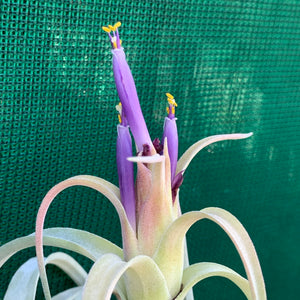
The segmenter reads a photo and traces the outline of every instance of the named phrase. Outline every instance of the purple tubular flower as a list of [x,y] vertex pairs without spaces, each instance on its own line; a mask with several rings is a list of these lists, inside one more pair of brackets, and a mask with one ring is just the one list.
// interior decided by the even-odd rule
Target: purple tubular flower
[[177,106],[173,96],[171,94],[167,93],[169,105],[167,109],[168,113],[168,115],[165,119],[164,125],[164,129],[162,142],[164,143],[165,137],[167,137],[168,148],[171,166],[171,180],[173,181],[174,177],[175,177],[178,155],[178,137],[176,121],[175,114],[175,106]]
[[113,68],[114,76],[118,94],[125,114],[136,143],[138,151],[142,151],[145,144],[149,145],[151,149],[154,149],[152,143],[141,109],[134,81],[129,66],[128,66],[123,48],[117,48],[112,50],[113,56]]
[[116,147],[117,159],[117,165],[119,180],[119,184],[121,199],[122,203],[127,215],[129,221],[134,231],[136,230],[136,203],[135,199],[134,178],[134,168],[133,163],[127,160],[127,158],[132,156],[132,143],[130,134],[129,127],[121,123],[117,127],[118,134],[117,139]]
[[165,118],[164,127],[163,140],[163,142],[166,136],[167,138],[168,148],[171,166],[171,179],[172,181],[175,176],[178,156],[178,136],[177,131],[176,118],[172,119],[168,117]]
[[107,32],[111,42],[113,58],[113,70],[117,91],[122,104],[122,108],[126,116],[132,133],[139,152],[143,150],[143,145],[149,145],[150,149],[150,154],[152,155],[156,153],[151,140],[141,109],[135,85],[134,80],[127,62],[123,48],[121,46],[121,41],[119,35],[118,29],[121,25],[121,22],[117,22],[114,26],[110,25],[107,27],[103,26],[102,29]]

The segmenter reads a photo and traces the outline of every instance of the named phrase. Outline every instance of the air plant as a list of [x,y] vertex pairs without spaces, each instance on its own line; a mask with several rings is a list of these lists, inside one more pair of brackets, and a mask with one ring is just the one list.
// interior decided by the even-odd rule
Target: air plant
[[[203,279],[213,276],[221,276],[229,279],[239,287],[249,300],[266,300],[266,295],[264,281],[255,249],[249,236],[244,228],[236,218],[224,209],[213,207],[181,214],[179,200],[179,188],[183,181],[183,175],[194,156],[207,145],[224,140],[246,139],[253,133],[217,135],[205,138],[195,143],[178,159],[178,141],[175,111],[177,104],[173,96],[167,92],[168,104],[161,143],[159,139],[151,140],[141,109],[133,78],[124,53],[118,30],[122,23],[118,22],[114,26],[102,27],[111,40],[113,59],[113,72],[120,103],[117,107],[119,114],[119,124],[117,128],[117,145],[116,150],[119,188],[106,180],[93,176],[81,175],[70,178],[55,185],[46,195],[42,202],[37,215],[35,233],[14,240],[0,247],[0,267],[12,256],[22,249],[36,246],[36,257],[29,259],[17,270],[10,282],[4,299],[35,299],[38,280],[41,280],[44,295],[46,300],[73,299],[110,299],[113,293],[120,300],[170,300],[193,299],[192,287]],[[114,206],[118,214],[121,225],[123,249],[103,238],[85,231],[69,228],[56,228],[44,229],[44,221],[49,207],[56,195],[67,188],[80,185],[92,188],[105,195]],[[213,262],[205,262],[189,265],[185,237],[186,233],[193,224],[202,219],[208,219],[219,225],[227,234],[234,244],[242,260],[248,278],[243,277],[228,267]],[[51,263],[59,267],[73,279],[77,286],[66,290],[52,297],[50,293],[45,266]],[[88,273],[70,256],[61,252],[56,252],[45,258],[43,252],[43,246],[53,246],[74,251],[91,259],[94,263]],[[132,148],[131,130],[138,154],[133,157]],[[134,162],[137,166],[136,178],[134,179]]]

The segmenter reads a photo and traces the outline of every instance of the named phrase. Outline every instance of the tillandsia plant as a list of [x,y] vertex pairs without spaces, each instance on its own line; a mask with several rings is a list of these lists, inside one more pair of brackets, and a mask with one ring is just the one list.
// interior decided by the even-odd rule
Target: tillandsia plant
[[[45,196],[38,211],[35,233],[9,242],[0,248],[0,256],[1,266],[18,251],[36,245],[36,257],[29,259],[17,270],[10,282],[4,299],[35,299],[37,284],[40,277],[45,298],[57,300],[62,299],[110,299],[113,293],[120,300],[172,300],[193,299],[192,287],[201,280],[211,276],[221,276],[229,279],[241,289],[248,299],[257,300],[266,300],[266,295],[264,281],[255,249],[247,232],[235,217],[223,209],[213,207],[181,214],[179,202],[179,188],[183,181],[183,175],[194,156],[205,146],[218,141],[249,138],[252,133],[216,135],[200,140],[193,145],[178,159],[178,141],[175,111],[177,104],[173,96],[167,92],[168,107],[163,129],[162,140],[151,140],[141,109],[133,78],[125,57],[118,30],[122,23],[118,22],[113,26],[103,27],[109,36],[112,47],[113,72],[120,103],[117,107],[119,114],[116,149],[119,188],[111,183],[97,177],[86,175],[75,176],[57,184]],[[105,239],[85,231],[69,228],[57,228],[43,229],[47,210],[57,194],[69,187],[77,185],[86,186],[98,191],[107,197],[114,206],[120,219],[122,235],[123,249]],[[247,277],[244,278],[230,268],[211,262],[202,262],[189,266],[185,236],[190,227],[200,219],[208,219],[219,225],[228,235],[234,244],[243,262]],[[46,264],[54,264],[63,270],[73,279],[77,286],[51,297],[45,268]],[[56,252],[45,258],[43,252],[43,245],[60,247],[79,253],[95,262],[88,273],[70,256],[61,252]],[[133,156],[131,130],[138,154]],[[136,177],[134,173],[134,162],[137,166]]]

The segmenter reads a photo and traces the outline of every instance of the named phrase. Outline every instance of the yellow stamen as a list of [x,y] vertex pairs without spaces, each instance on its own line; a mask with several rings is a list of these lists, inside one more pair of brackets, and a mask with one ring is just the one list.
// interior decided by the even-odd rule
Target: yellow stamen
[[103,26],[102,29],[103,30],[108,33],[112,32],[111,31],[111,29],[107,27]]
[[108,26],[111,31],[115,31],[115,30],[114,26],[110,25],[108,25]]
[[122,121],[121,115],[122,113],[122,105],[120,101],[119,104],[115,107],[119,114],[118,115],[118,119],[120,124]]
[[167,98],[167,102],[168,101],[170,105],[175,106],[177,107],[177,103],[176,103],[173,95],[169,93],[166,93]]
[[116,42],[113,42],[113,48],[116,49],[117,47],[117,46]]
[[121,115],[122,113],[122,105],[120,101],[118,105],[115,106],[117,107],[115,107],[119,114]]
[[121,22],[119,20],[118,22],[114,24],[114,26],[116,29],[121,26]]
[[170,112],[169,107],[166,107],[167,114],[171,113]]
[[174,99],[174,96],[169,93],[166,93],[167,98]]
[[177,103],[176,103],[174,98],[172,99],[168,98],[167,101],[168,101],[170,105],[175,106],[177,107]]
[[175,108],[176,107],[172,106],[172,114],[175,115]]

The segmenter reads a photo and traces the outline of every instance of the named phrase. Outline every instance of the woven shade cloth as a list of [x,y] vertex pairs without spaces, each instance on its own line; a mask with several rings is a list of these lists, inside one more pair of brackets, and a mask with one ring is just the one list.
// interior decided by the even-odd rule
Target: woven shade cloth
[[[166,105],[165,91],[173,94],[178,104],[176,112],[181,154],[193,143],[206,136],[224,133],[253,132],[253,137],[246,140],[221,142],[211,145],[198,154],[186,171],[180,197],[183,212],[216,206],[229,210],[242,222],[254,242],[265,278],[268,298],[273,300],[296,299],[300,292],[299,227],[300,195],[300,3],[296,0],[251,0],[241,1],[220,0],[132,1],[68,0],[2,0],[0,14],[0,114],[1,152],[0,186],[0,240],[1,244],[34,231],[36,213],[43,197],[50,188],[60,181],[75,175],[84,174],[96,175],[117,184],[117,175],[115,153],[117,114],[115,109],[118,99],[112,73],[110,43],[100,26],[122,21],[120,34],[136,84],[142,108],[152,138],[161,137]],[[87,188],[72,187],[58,196],[51,206],[46,219],[46,227],[63,226],[87,230],[107,238],[121,246],[120,227],[117,215],[112,206],[103,196]],[[207,261],[222,263],[245,275],[243,265],[232,243],[223,231],[210,221],[199,221],[188,233],[190,262]],[[214,278],[205,280],[194,288],[195,299],[245,299],[241,291],[226,279]],[[34,254],[33,248],[12,257],[0,271],[0,300],[3,296],[10,278],[19,265]],[[74,284],[60,271],[51,265],[48,270],[52,295]],[[92,263],[78,255],[73,255],[88,269]],[[44,247],[46,255],[57,249]],[[40,285],[36,299],[43,299]]]

